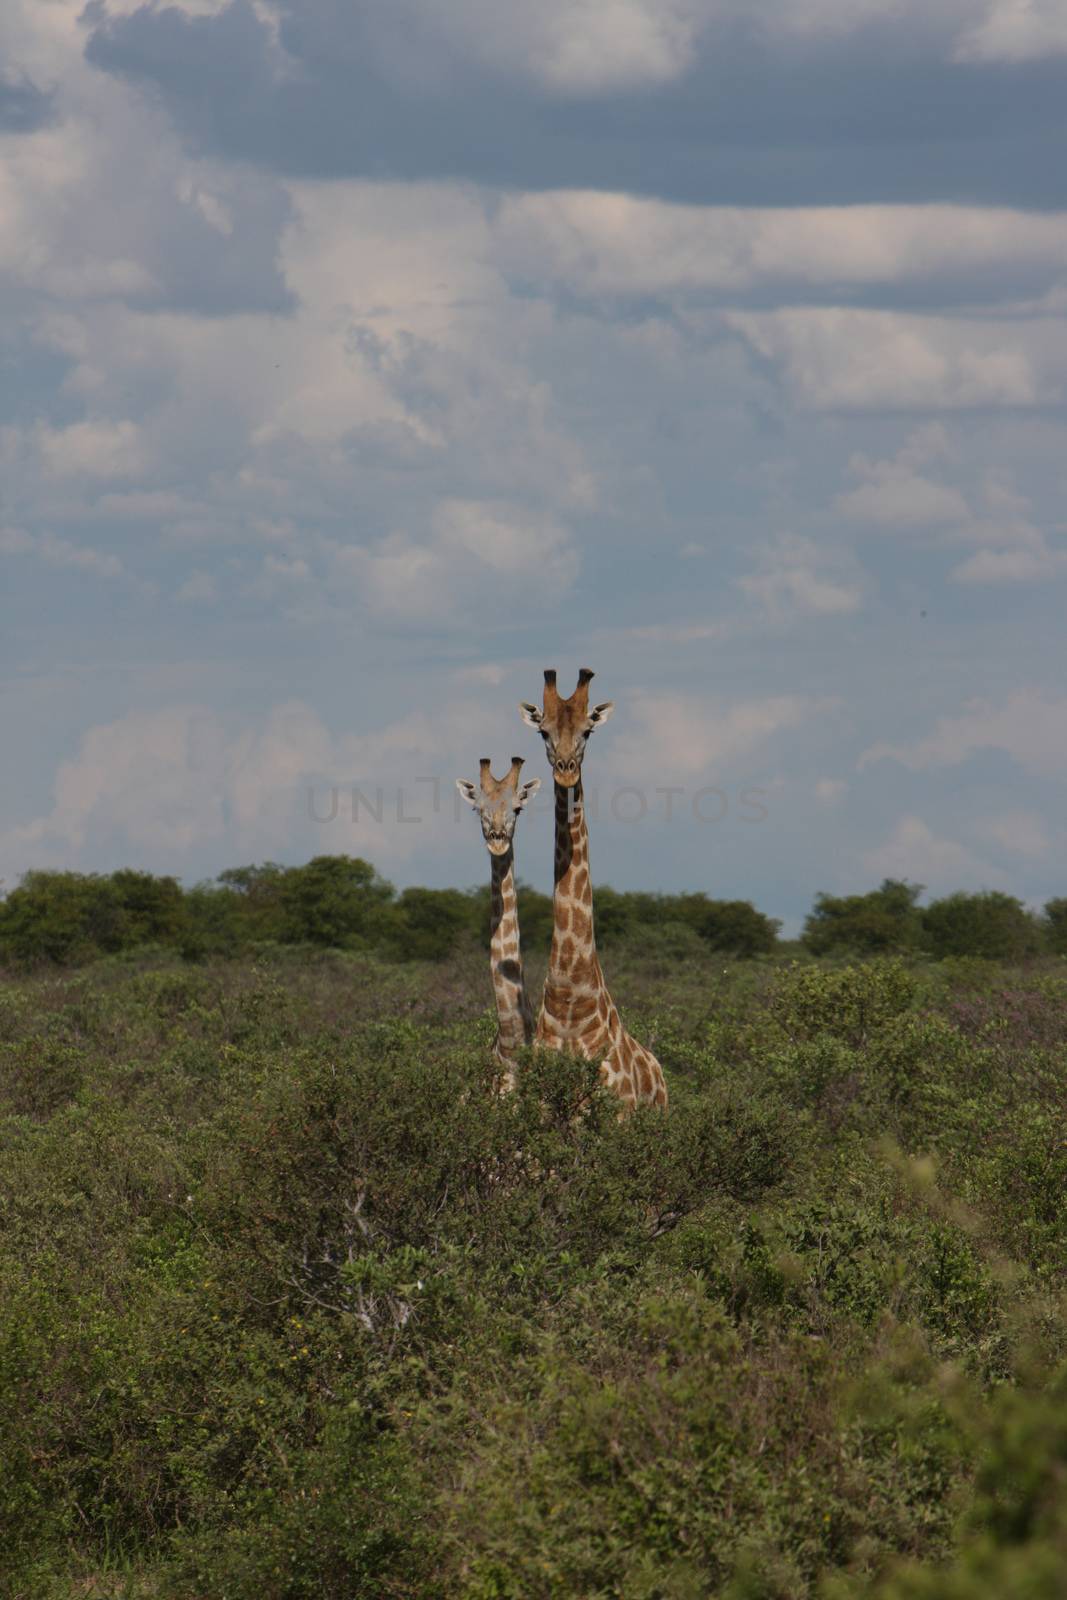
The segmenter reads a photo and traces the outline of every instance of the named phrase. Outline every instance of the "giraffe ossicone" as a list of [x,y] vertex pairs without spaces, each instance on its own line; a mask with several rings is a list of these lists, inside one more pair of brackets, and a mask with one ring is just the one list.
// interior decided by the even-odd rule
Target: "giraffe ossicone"
[[595,673],[589,668],[580,668],[576,689],[567,700],[558,695],[555,669],[544,669],[543,708],[528,702],[520,702],[523,720],[541,734],[556,785],[573,788],[579,781],[586,743],[593,730],[605,722],[614,710],[613,702],[604,702],[590,709],[588,703],[588,686]]
[[503,1091],[515,1087],[516,1052],[532,1042],[534,1027],[532,1010],[525,987],[514,871],[513,840],[518,815],[540,786],[540,780],[518,781],[524,758],[512,756],[510,770],[501,780],[492,777],[490,758],[481,758],[479,785],[463,779],[456,780],[458,790],[479,815],[483,835],[491,860],[491,938],[490,963],[498,1023],[493,1055],[499,1070],[497,1085]]
[[574,693],[566,700],[558,695],[555,670],[546,668],[542,708],[522,702],[522,719],[541,733],[555,781],[555,847],[552,945],[534,1042],[550,1048],[573,1051],[599,1063],[601,1080],[629,1107],[642,1103],[666,1107],[668,1095],[661,1066],[652,1053],[625,1030],[606,984],[596,950],[586,819],[581,780],[582,765],[590,734],[612,714],[612,701],[589,708],[589,683],[594,673],[582,667]]

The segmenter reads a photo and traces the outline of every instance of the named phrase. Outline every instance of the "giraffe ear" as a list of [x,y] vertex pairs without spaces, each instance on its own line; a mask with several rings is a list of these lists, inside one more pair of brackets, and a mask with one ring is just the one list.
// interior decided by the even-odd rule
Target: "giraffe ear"
[[594,726],[602,725],[610,716],[614,709],[614,702],[604,702],[594,707],[589,716],[590,723]]
[[523,721],[528,725],[536,729],[540,728],[543,718],[541,710],[531,703],[521,702],[520,707]]
[[471,806],[477,809],[478,805],[478,795],[476,787],[473,783],[468,780],[456,778],[456,784],[457,788]]
[[541,780],[536,778],[527,782],[520,787],[513,803],[513,809],[517,811],[521,810],[541,786]]

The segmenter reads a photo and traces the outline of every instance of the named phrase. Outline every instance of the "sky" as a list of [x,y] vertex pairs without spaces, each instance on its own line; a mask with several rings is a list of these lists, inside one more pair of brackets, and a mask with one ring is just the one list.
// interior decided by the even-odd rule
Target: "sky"
[[516,834],[519,875],[551,884],[551,785],[540,742],[518,713],[553,666],[566,693],[584,665],[614,712],[585,757],[595,882],[750,900],[794,931],[818,891],[858,893],[893,875],[947,891],[1001,888],[1034,905],[1067,892],[1067,703],[1063,621],[1067,574],[1067,0],[451,0],[88,0],[7,0],[0,21],[0,876],[9,890],[31,868],[144,868],[193,882],[248,862],[360,853],[397,885],[480,883],[487,865],[477,820],[455,800],[454,780],[521,754],[543,787]]

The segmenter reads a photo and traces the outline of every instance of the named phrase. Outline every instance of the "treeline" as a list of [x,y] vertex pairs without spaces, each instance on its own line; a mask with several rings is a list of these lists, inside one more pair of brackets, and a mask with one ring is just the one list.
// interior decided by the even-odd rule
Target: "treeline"
[[[411,887],[399,892],[364,859],[341,856],[320,856],[297,868],[268,863],[226,870],[215,880],[185,890],[175,878],[126,869],[105,875],[33,870],[0,905],[0,960],[23,967],[46,963],[69,965],[149,945],[172,947],[189,960],[240,954],[260,946],[275,944],[371,951],[393,960],[440,960],[463,942],[477,941],[489,947],[489,886],[468,890]],[[598,937],[605,945],[636,937],[655,938],[654,929],[684,929],[683,939],[728,954],[748,957],[774,949],[779,925],[746,902],[717,902],[702,894],[675,895],[622,894],[605,887],[595,897]],[[523,940],[528,949],[547,946],[552,932],[552,897],[520,885],[519,902]]]
[[957,956],[969,956],[1019,961],[1042,953],[1067,955],[1067,897],[1048,900],[1041,915],[1033,912],[1014,896],[998,891],[960,892],[935,900],[923,908],[918,904],[924,886],[887,878],[878,889],[861,895],[837,897],[820,892],[805,924],[801,942],[814,954],[890,954],[923,953],[939,959]]
[[[188,960],[241,954],[265,945],[313,946],[370,951],[392,960],[441,960],[463,942],[489,943],[489,887],[466,890],[411,887],[398,892],[365,859],[322,855],[297,868],[268,863],[226,870],[214,880],[186,890],[175,878],[126,869],[105,875],[33,870],[0,905],[0,960],[12,965],[73,964],[150,945],[173,948]],[[876,891],[846,897],[818,894],[800,941],[812,955],[926,954],[934,958],[970,956],[1017,960],[1044,953],[1067,954],[1067,899],[1051,899],[1040,916],[1002,892],[958,893],[919,906],[922,886],[888,879]],[[704,894],[621,893],[605,886],[594,894],[598,942],[604,946],[628,944],[683,956],[703,950],[741,958],[769,954],[777,949],[779,924],[746,901],[717,901]],[[547,947],[552,927],[552,897],[520,885],[518,906],[527,950]]]

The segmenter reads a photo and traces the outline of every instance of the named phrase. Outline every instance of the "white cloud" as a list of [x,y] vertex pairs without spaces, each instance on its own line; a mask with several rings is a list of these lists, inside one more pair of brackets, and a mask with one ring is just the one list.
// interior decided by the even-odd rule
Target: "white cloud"
[[651,295],[734,298],[746,291],[775,288],[794,305],[811,291],[850,286],[898,286],[942,279],[956,296],[972,274],[999,273],[1006,285],[1037,273],[1051,286],[1060,282],[1067,245],[1067,215],[1036,214],[995,207],[937,204],[751,208],[685,205],[619,193],[567,190],[507,197],[496,218],[492,241],[495,257],[510,275],[595,296]]
[[[32,822],[0,831],[0,875],[10,884],[32,866],[70,867],[104,860],[143,863],[157,870],[182,872],[190,856],[202,861],[205,849],[221,860],[286,851],[363,853],[377,863],[404,859],[433,839],[452,838],[451,776],[455,750],[469,747],[471,728],[500,743],[518,719],[512,714],[462,702],[447,703],[430,713],[414,712],[367,734],[334,734],[307,703],[287,700],[256,721],[236,726],[204,706],[181,705],[133,713],[87,730],[75,755],[58,766],[50,811]],[[418,777],[437,772],[440,788],[435,811],[432,783]],[[370,808],[351,804],[356,787],[366,796]],[[338,792],[336,814],[329,823],[333,788]],[[374,816],[382,790],[382,819]],[[400,817],[419,817],[418,827]]]
[[862,858],[865,871],[876,879],[892,878],[921,882],[936,894],[963,888],[1008,887],[1005,875],[973,855],[954,839],[936,835],[919,817],[908,815],[900,819],[887,839],[879,846],[864,853]]
[[767,312],[728,312],[723,318],[765,359],[779,366],[795,403],[801,410],[950,411],[990,407],[1025,408],[1061,400],[1067,375],[1067,328],[1054,319],[1015,324],[997,321],[836,308],[791,308]]
[[875,744],[861,755],[860,767],[882,759],[893,759],[912,769],[922,771],[961,764],[980,751],[992,750],[1006,753],[1028,771],[1042,775],[1060,775],[1067,771],[1067,698],[1057,698],[1037,689],[1021,689],[999,704],[986,700],[971,701],[959,715],[940,718],[931,734],[911,745]]
[[730,638],[737,630],[736,624],[732,619],[715,622],[699,623],[662,623],[635,625],[623,628],[597,629],[597,638],[618,643],[664,643],[677,645]]
[[136,714],[88,730],[77,756],[61,764],[57,773],[52,811],[36,821],[0,836],[5,865],[13,864],[16,875],[33,865],[68,864],[95,831],[118,837],[141,858],[181,851],[196,841],[220,836],[224,826],[224,797],[211,778],[226,761],[222,729],[210,713],[183,708]]
[[843,779],[822,778],[817,781],[814,787],[814,792],[817,799],[823,803],[829,805],[836,804],[844,795],[847,791],[848,785]]
[[1033,812],[1024,810],[1014,810],[1003,814],[987,818],[978,824],[975,830],[980,836],[997,844],[1004,850],[1028,859],[1038,859],[1048,854],[1053,846],[1043,819]]
[[[526,302],[513,299],[485,249],[488,223],[481,202],[457,185],[294,184],[294,222],[284,237],[283,268],[300,305],[295,316],[232,315],[221,318],[134,309],[121,303],[42,305],[30,324],[38,353],[64,363],[64,413],[81,406],[85,414],[61,427],[43,421],[0,428],[0,453],[11,514],[24,523],[143,521],[149,532],[205,544],[275,542],[291,576],[321,564],[323,529],[338,546],[337,527],[358,526],[368,589],[394,611],[431,608],[427,582],[440,579],[447,553],[485,573],[529,575],[520,547],[530,536],[542,539],[544,582],[572,583],[576,559],[560,519],[596,507],[600,488],[583,447],[558,412],[551,386],[530,367],[530,325],[545,319]],[[283,601],[285,573],[264,570],[261,594]],[[374,546],[365,535],[383,522],[402,531]],[[400,592],[410,577],[413,595],[405,607]]]
[[88,419],[55,429],[43,423],[37,425],[34,438],[46,471],[63,476],[81,476],[104,479],[136,477],[145,470],[146,464],[136,424],[129,420]]
[[565,531],[550,518],[532,519],[514,507],[463,500],[443,501],[435,515],[435,527],[438,539],[448,556],[471,556],[479,565],[501,575],[533,582],[552,591],[569,586],[577,575],[578,562]]
[[551,87],[564,92],[595,92],[668,82],[680,75],[692,58],[697,7],[682,0],[602,0],[597,4],[571,2],[562,6],[536,5],[519,11],[533,23],[524,56],[529,69]]
[[[715,31],[727,32],[745,24],[778,42],[783,35],[811,39],[848,35],[880,23],[910,34],[926,33],[930,54],[950,53],[960,60],[1023,60],[1067,50],[1067,28],[1060,0],[945,0],[932,12],[926,0],[768,0],[755,12],[742,0],[548,0],[502,9],[490,0],[457,0],[445,10],[428,0],[383,0],[366,8],[387,65],[408,76],[416,71],[431,79],[441,66],[432,54],[475,61],[507,74],[518,73],[557,93],[580,95],[668,83],[680,77],[692,61],[703,34],[715,49]],[[197,0],[197,9],[207,8],[208,0]]]
[[500,502],[445,500],[435,508],[427,537],[420,541],[398,530],[369,545],[333,546],[333,564],[336,574],[354,587],[362,603],[375,611],[402,619],[453,619],[512,592],[515,583],[521,583],[526,601],[562,595],[573,585],[579,570],[579,557],[566,530],[549,515]]
[[414,71],[432,79],[450,58],[475,62],[510,76],[518,74],[559,95],[586,95],[661,84],[677,78],[691,61],[701,19],[712,11],[707,0],[548,0],[502,8],[491,0],[455,0],[446,8],[427,0],[392,0],[388,6],[368,7],[369,21],[380,42],[386,67],[409,78]]
[[969,544],[978,548],[950,571],[952,579],[960,583],[985,584],[1051,579],[1067,571],[1067,552],[1052,547],[1047,533],[1030,519],[1030,501],[1016,489],[1010,474],[986,468],[965,494],[962,488],[917,471],[938,457],[951,459],[951,446],[943,429],[937,424],[915,432],[891,460],[873,460],[862,454],[852,455],[847,471],[862,482],[837,496],[833,508],[841,519],[904,532],[933,530],[941,544]]
[[955,55],[959,61],[1021,62],[1067,53],[1067,9],[1062,0],[991,0],[981,21],[962,32],[957,41]]
[[952,571],[953,580],[966,583],[993,583],[1050,580],[1067,571],[1067,550],[1056,549],[1049,541],[1049,534],[1032,521],[1030,501],[1016,489],[1011,475],[986,470],[977,487],[982,509],[956,531],[956,538],[980,548]]
[[1046,546],[1042,537],[1031,529],[1037,539],[1032,547],[1024,547],[980,550],[954,568],[951,575],[957,582],[975,584],[995,584],[1007,582],[1032,582],[1056,578],[1067,572],[1067,552],[1051,550]]
[[[249,168],[238,173],[215,162],[190,158],[163,116],[147,98],[121,88],[83,61],[84,37],[77,25],[79,7],[59,2],[26,6],[11,0],[0,23],[0,55],[60,92],[63,116],[33,133],[6,140],[0,172],[0,285],[40,300],[86,307],[106,302],[195,306],[216,310],[267,302],[280,309],[283,297],[275,261],[278,234],[288,208],[278,180]],[[13,28],[4,49],[8,13],[22,11],[22,29]],[[35,42],[44,48],[34,73]]]
[[214,605],[218,598],[218,588],[216,580],[212,574],[201,571],[194,571],[179,588],[175,598],[183,603]]
[[626,729],[616,734],[605,756],[609,770],[620,776],[654,773],[665,783],[688,780],[750,755],[776,734],[792,728],[829,709],[829,703],[798,695],[775,696],[733,704],[709,704],[706,700],[684,695],[638,693],[627,708]]
[[60,538],[47,531],[37,534],[32,534],[20,529],[2,528],[0,532],[0,554],[15,555],[25,554],[35,556],[51,566],[74,568],[107,578],[122,577],[124,570],[121,563],[116,556]]
[[857,456],[850,461],[849,470],[867,479],[857,487],[841,494],[835,500],[835,509],[842,517],[888,527],[913,528],[961,522],[969,516],[969,509],[965,498],[957,488],[932,481],[894,462],[873,461]]
[[768,0],[754,13],[744,0],[578,0],[547,0],[502,11],[489,0],[458,0],[443,13],[428,0],[391,1],[388,11],[398,10],[411,30],[427,33],[461,56],[510,72],[519,72],[560,93],[586,94],[669,82],[681,76],[692,60],[702,33],[715,45],[715,34],[746,25],[778,42],[784,36],[815,39],[853,34],[879,24],[928,39],[927,52],[960,60],[1027,60],[1067,51],[1067,27],[1062,0],[944,0],[932,11],[926,0]]
[[504,667],[496,663],[487,663],[459,669],[452,675],[455,682],[461,685],[471,684],[497,687],[503,682],[506,674]]
[[813,541],[795,536],[784,536],[762,552],[759,571],[736,580],[742,591],[761,606],[771,618],[780,619],[796,614],[828,616],[856,611],[862,603],[862,591],[857,581],[847,579],[834,570],[842,558],[821,548]]
[[834,502],[835,511],[843,518],[901,530],[964,523],[971,515],[967,500],[959,488],[936,480],[922,471],[935,463],[952,463],[955,454],[952,440],[942,422],[929,422],[912,431],[892,459],[877,460],[856,452],[847,463],[848,475],[859,480],[858,487],[841,493]]

